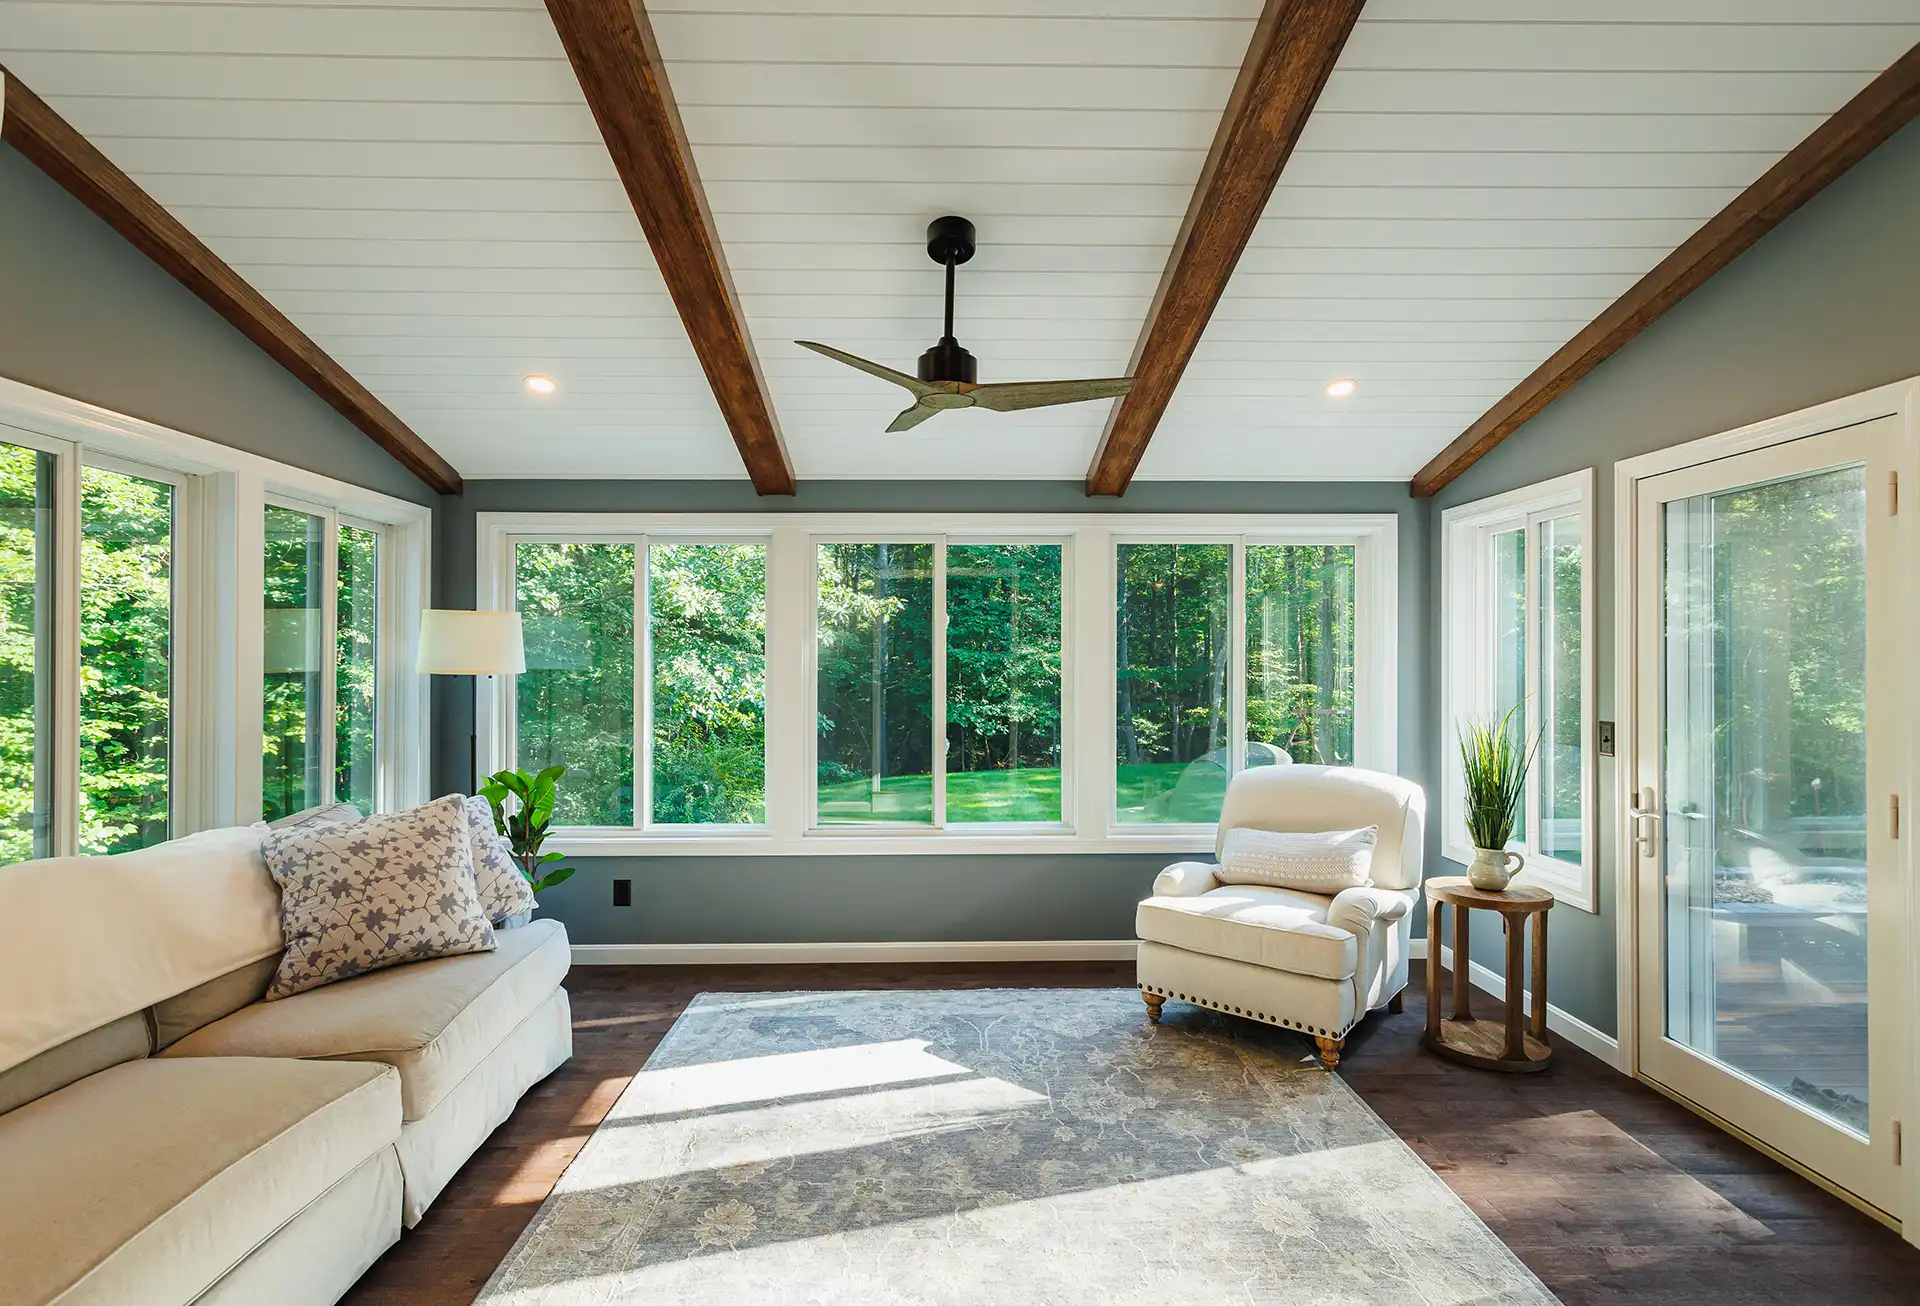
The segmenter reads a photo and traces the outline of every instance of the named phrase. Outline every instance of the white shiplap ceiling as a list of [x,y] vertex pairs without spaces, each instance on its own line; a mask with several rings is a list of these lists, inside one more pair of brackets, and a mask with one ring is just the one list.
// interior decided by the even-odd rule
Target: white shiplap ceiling
[[[540,0],[0,1],[0,58],[469,476],[741,476],[740,463]],[[1404,478],[1920,37],[1917,0],[1373,0],[1356,30],[1143,464],[1142,478]],[[925,222],[947,211],[974,219],[982,248],[961,272],[958,334],[990,381],[1123,373],[1261,6],[1256,0],[658,0],[649,11],[797,473],[805,477],[1079,478],[1086,470],[1110,405],[945,414],[903,437],[881,434],[904,393],[794,347],[793,338],[817,338],[906,370],[939,333],[941,272],[924,254]],[[552,373],[561,393],[538,401],[520,390],[525,373]],[[1337,375],[1359,380],[1359,395],[1334,402],[1322,390]]]

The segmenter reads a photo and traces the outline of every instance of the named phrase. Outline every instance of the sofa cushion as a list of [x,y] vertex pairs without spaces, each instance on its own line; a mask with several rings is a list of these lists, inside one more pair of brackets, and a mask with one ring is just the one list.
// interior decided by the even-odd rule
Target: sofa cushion
[[464,800],[455,794],[399,813],[378,815],[348,824],[269,832],[261,846],[267,868],[281,891],[281,920],[286,949],[266,997],[272,1001],[389,966],[492,949],[493,932],[476,892]]
[[194,1031],[263,998],[280,964],[280,957],[275,955],[236,969],[155,1004],[153,1008],[153,1044],[156,1049],[163,1048]]
[[1337,981],[1351,979],[1357,966],[1356,938],[1352,933],[1326,922],[1331,898],[1287,889],[1244,885],[1219,888],[1195,897],[1151,897],[1138,904],[1135,928],[1140,939],[1283,971]]
[[138,1302],[145,1306],[185,1306],[327,1190],[398,1138],[401,1121],[397,1078],[387,1066],[234,1058],[190,1061],[143,1060],[112,1067],[0,1118],[0,1300],[12,1306],[89,1306]]
[[385,1062],[400,1071],[406,1121],[420,1120],[560,985],[571,962],[567,935],[558,921],[540,920],[520,929],[500,932],[497,950],[388,969],[274,1002],[255,1004],[186,1037],[165,1050],[165,1058],[236,1056],[320,1058]]
[[145,1013],[136,1012],[62,1043],[0,1073],[0,1113],[4,1113],[114,1065],[147,1057],[153,1046]]

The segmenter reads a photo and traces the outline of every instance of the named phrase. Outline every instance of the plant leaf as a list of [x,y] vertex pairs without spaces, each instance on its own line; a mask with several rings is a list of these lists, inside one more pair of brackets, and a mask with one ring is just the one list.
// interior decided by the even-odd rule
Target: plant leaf
[[532,888],[536,891],[542,891],[562,883],[573,876],[576,868],[566,867],[557,869],[542,879],[532,882]]

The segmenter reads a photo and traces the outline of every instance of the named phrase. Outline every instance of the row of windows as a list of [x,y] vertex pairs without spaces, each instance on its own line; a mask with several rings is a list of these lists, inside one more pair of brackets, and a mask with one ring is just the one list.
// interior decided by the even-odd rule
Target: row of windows
[[1074,539],[807,538],[804,566],[787,578],[804,619],[770,623],[768,541],[508,537],[510,599],[522,614],[529,668],[511,687],[511,753],[524,768],[566,764],[556,824],[600,828],[762,827],[769,819],[768,662],[807,664],[807,828],[1058,829],[1075,825],[1072,772],[1078,759],[1097,758],[1069,687],[1097,661],[1114,684],[1100,751],[1109,751],[1107,826],[1163,828],[1216,822],[1228,777],[1240,768],[1286,762],[1352,763],[1355,759],[1357,544],[1125,539],[1110,546],[1113,587],[1100,648],[1089,643],[1090,614],[1074,611]]

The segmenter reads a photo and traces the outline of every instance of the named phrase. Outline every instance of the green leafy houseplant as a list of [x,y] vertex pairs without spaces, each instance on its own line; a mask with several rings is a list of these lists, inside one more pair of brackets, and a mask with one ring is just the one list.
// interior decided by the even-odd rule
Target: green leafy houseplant
[[1466,825],[1477,855],[1469,870],[1469,878],[1476,888],[1502,890],[1525,862],[1521,855],[1507,851],[1524,795],[1526,778],[1536,747],[1522,739],[1514,720],[1518,705],[1497,721],[1478,719],[1462,722],[1459,731],[1464,784]]
[[[558,885],[574,875],[574,867],[558,867],[542,876],[539,868],[564,859],[562,854],[540,851],[549,831],[557,794],[557,782],[567,769],[564,765],[552,765],[533,775],[515,768],[489,775],[479,794],[490,804],[497,833],[508,842],[512,854],[536,892]],[[516,800],[516,809],[509,814],[504,805],[509,796]]]

